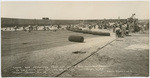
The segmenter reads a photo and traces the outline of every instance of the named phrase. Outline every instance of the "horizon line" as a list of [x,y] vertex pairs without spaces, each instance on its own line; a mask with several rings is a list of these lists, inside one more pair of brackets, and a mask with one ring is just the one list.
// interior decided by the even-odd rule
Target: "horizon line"
[[[47,20],[98,20],[111,19],[116,19],[114,20],[118,19],[119,20],[118,18],[104,18],[102,19],[103,18],[97,19],[99,18],[94,18],[90,19],[92,18],[84,19],[61,19],[63,18],[57,19],[50,19],[50,18]],[[42,20],[42,18],[41,19],[39,18],[19,18],[7,17],[1,17],[1,19],[4,18],[17,19],[24,19],[37,20]],[[146,19],[139,19],[142,20],[149,20],[149,18],[144,18]],[[119,18],[122,19],[129,19],[127,18]],[[47,17],[42,17],[44,18],[49,18]]]

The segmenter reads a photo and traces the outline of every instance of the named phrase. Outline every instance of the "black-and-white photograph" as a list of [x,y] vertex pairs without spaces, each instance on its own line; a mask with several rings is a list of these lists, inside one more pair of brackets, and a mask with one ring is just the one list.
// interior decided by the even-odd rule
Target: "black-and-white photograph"
[[149,75],[149,1],[1,1],[1,73],[2,77],[148,77]]

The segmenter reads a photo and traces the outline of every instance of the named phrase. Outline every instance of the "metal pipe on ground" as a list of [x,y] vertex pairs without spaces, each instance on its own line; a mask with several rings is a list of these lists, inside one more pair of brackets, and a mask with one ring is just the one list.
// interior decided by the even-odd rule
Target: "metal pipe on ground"
[[83,31],[78,29],[73,29],[74,32],[77,32],[81,33]]
[[92,31],[88,30],[82,30],[82,33],[87,34],[92,34]]
[[96,31],[92,31],[92,34],[95,35],[99,35],[106,36],[110,36],[110,33],[108,32],[104,32]]
[[82,36],[76,36],[72,35],[68,37],[68,40],[72,42],[83,42],[84,41],[84,37]]
[[108,32],[95,31],[88,30],[84,30],[74,29],[70,29],[70,31],[82,33],[86,34],[90,34],[103,36],[110,36],[110,33]]

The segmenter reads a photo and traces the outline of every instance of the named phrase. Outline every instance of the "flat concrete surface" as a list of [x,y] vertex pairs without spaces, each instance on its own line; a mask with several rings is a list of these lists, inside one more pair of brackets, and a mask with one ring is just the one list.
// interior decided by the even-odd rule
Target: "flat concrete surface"
[[84,61],[77,65],[71,68],[59,76],[64,77],[105,77],[103,76],[108,77],[145,77],[149,75],[149,39],[148,34],[141,34],[135,33],[137,34],[131,34],[131,36],[128,36],[124,38],[119,38],[107,46],[100,50],[96,53]]
[[[4,54],[4,56],[2,56],[2,76],[15,77],[52,77],[56,76],[68,68],[79,62],[83,59],[90,55],[94,52],[97,51],[98,51],[98,49],[104,46],[109,43],[115,39],[115,36],[113,35],[109,36],[101,36],[86,38],[84,42],[85,43],[78,43],[70,44],[59,46],[43,49],[30,51],[28,52],[22,52],[18,53],[14,52],[13,54]],[[28,48],[23,48],[26,49]],[[34,34],[36,34],[35,32]]]

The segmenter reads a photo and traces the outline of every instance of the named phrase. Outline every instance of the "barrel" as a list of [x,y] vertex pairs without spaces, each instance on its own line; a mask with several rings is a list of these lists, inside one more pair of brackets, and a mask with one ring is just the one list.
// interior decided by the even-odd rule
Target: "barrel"
[[76,36],[72,35],[68,37],[68,40],[72,42],[83,42],[84,41],[84,37],[82,36]]
[[92,31],[92,34],[95,35],[108,36],[110,36],[110,33],[108,32],[102,32],[96,31]]

